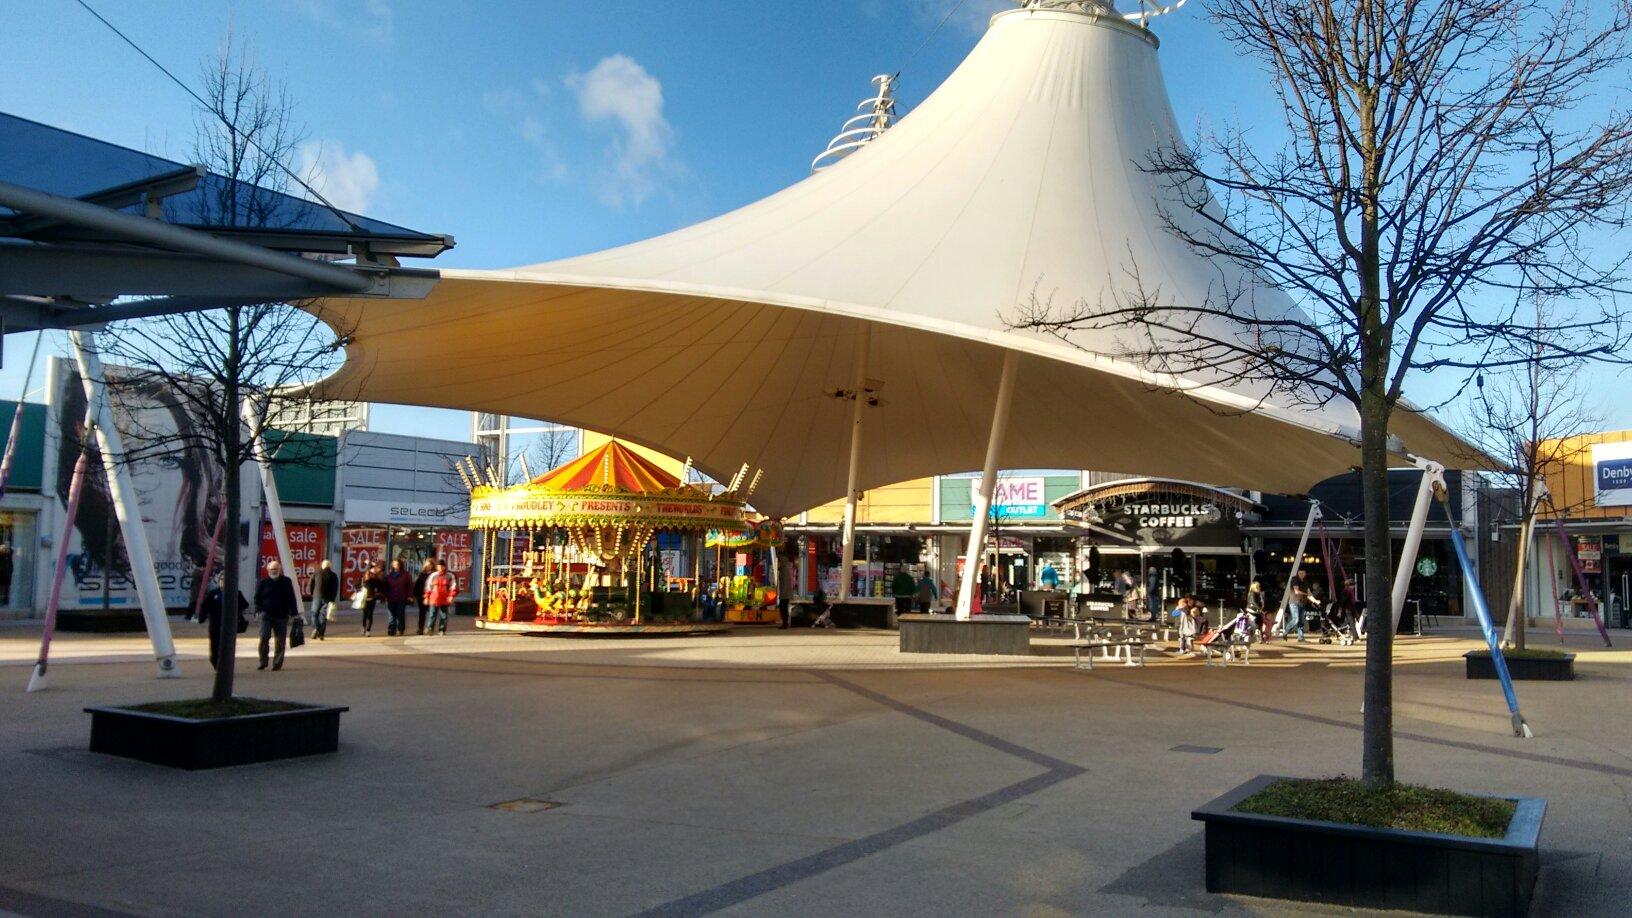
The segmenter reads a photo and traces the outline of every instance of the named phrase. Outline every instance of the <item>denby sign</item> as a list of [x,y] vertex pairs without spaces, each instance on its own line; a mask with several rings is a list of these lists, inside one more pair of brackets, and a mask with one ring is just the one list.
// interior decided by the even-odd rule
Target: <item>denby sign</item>
[[1619,507],[1632,506],[1632,440],[1627,442],[1599,443],[1593,445],[1591,454],[1593,471],[1595,505],[1602,507]]

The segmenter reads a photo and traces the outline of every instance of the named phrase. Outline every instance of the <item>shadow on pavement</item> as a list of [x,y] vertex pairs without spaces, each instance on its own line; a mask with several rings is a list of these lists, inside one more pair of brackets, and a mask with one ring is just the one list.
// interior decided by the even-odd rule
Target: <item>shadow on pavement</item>
[[1127,896],[1143,900],[1146,906],[1184,909],[1217,914],[1225,910],[1231,905],[1227,899],[1207,893],[1204,884],[1204,834],[1199,830],[1178,844],[1129,869],[1098,890],[1102,893]]

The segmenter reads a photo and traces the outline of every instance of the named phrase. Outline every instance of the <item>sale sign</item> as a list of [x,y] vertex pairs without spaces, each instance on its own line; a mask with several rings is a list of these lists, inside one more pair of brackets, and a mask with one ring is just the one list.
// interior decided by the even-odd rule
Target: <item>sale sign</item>
[[472,567],[474,535],[470,530],[438,530],[435,534],[435,550],[437,559],[447,562],[449,572],[454,575],[462,594],[470,591],[470,572]]
[[[293,523],[286,526],[294,570],[289,572],[304,598],[310,598],[310,584],[320,563],[327,555],[327,526],[317,523]],[[263,576],[268,563],[279,558],[273,526],[263,522],[259,571]]]
[[383,567],[387,533],[384,528],[347,528],[342,531],[342,554],[341,591],[343,596],[351,596],[361,587],[364,576],[372,565],[379,564]]

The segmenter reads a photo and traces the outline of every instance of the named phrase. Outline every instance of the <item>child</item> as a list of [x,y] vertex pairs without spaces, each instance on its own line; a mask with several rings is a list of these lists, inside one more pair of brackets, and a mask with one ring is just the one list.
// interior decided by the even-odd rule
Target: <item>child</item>
[[1198,610],[1199,605],[1193,597],[1187,596],[1180,600],[1179,607],[1176,612],[1179,616],[1178,628],[1179,632],[1179,650],[1181,654],[1193,652],[1194,638],[1198,633],[1200,624]]

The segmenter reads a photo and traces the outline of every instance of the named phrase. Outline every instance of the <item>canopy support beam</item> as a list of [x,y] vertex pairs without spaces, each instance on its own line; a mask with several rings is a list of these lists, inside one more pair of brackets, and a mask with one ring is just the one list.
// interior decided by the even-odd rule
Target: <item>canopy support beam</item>
[[1302,559],[1305,555],[1311,532],[1316,522],[1321,519],[1320,501],[1311,498],[1309,511],[1289,573],[1286,587],[1283,591],[1277,612],[1276,621],[1277,625],[1284,625],[1285,615],[1290,603],[1292,588],[1301,567]]
[[93,333],[73,330],[69,335],[99,443],[110,493],[125,544],[127,557],[147,628],[158,664],[158,675],[162,678],[179,676],[173,640],[134,484],[125,457],[120,433],[115,425],[104,376]]
[[1392,594],[1392,629],[1396,633],[1402,616],[1412,572],[1416,563],[1436,482],[1443,487],[1444,467],[1438,463],[1413,457],[1413,461],[1423,472],[1408,529],[1404,537],[1399,565],[1397,569]]
[[838,600],[843,601],[849,600],[851,592],[857,505],[857,488],[863,428],[863,412],[866,405],[866,381],[867,361],[871,335],[871,325],[863,323],[858,337],[853,384],[848,396],[852,402],[851,438],[849,453],[845,505],[843,519],[840,578]]
[[999,455],[1009,418],[1019,360],[1018,352],[1010,350],[1005,352],[979,490],[974,503],[970,533],[956,606],[956,618],[967,621],[972,615],[974,592],[980,582],[979,573],[997,476]]

